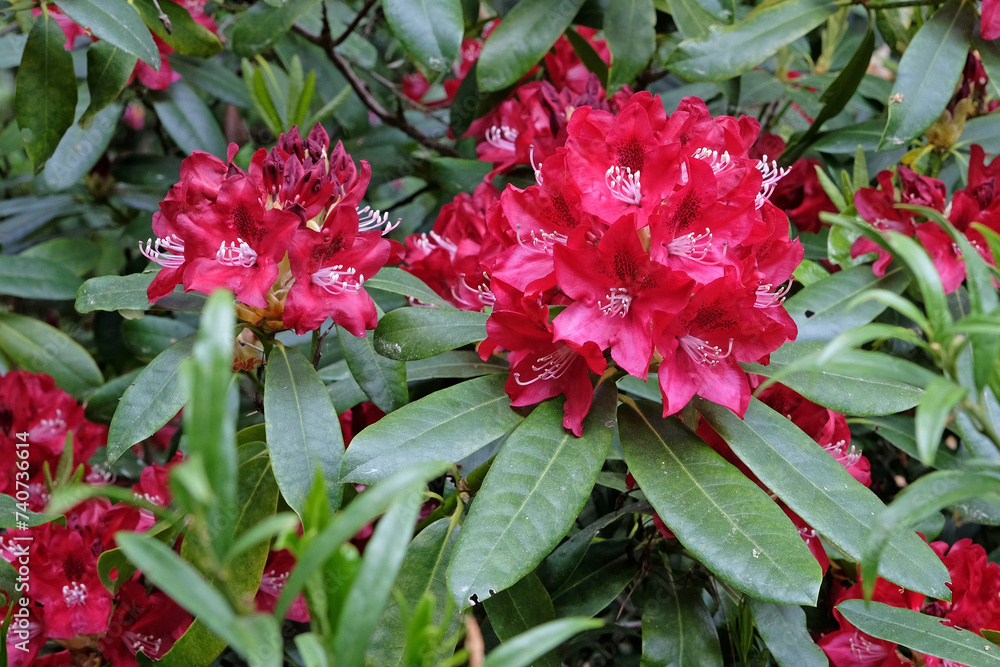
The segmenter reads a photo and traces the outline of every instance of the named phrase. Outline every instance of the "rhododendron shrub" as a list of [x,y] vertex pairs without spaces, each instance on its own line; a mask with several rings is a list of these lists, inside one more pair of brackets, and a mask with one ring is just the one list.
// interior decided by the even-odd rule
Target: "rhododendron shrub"
[[0,7],[0,125],[0,665],[360,666],[365,665],[993,665],[1000,650],[1000,467],[1000,219],[998,215],[996,2],[904,0],[850,4],[797,0],[715,3],[371,0],[212,2],[201,0],[38,0]]

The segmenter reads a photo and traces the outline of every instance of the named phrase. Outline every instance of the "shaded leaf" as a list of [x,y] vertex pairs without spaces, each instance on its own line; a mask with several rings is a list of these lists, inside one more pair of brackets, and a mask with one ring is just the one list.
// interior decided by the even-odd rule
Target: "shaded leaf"
[[641,667],[666,667],[670,665],[690,665],[700,667],[722,666],[723,662],[721,648],[715,624],[701,597],[702,588],[677,588],[672,581],[664,585],[653,584],[647,590],[646,599],[642,608],[642,648]]
[[160,69],[160,53],[141,17],[132,3],[125,0],[54,0],[56,5],[74,22],[92,32],[93,36],[107,42],[144,61],[155,70]]
[[827,667],[829,662],[823,650],[817,646],[810,635],[806,622],[806,615],[802,607],[787,605],[778,605],[751,598],[745,598],[753,615],[754,624],[779,667]]
[[618,90],[622,84],[630,84],[646,66],[656,50],[656,18],[653,0],[609,0],[608,7],[605,13],[604,32],[608,47],[612,55],[609,90]]
[[61,265],[48,260],[28,257],[3,255],[0,259],[0,293],[21,298],[49,300],[70,300],[75,298],[76,293],[82,282],[75,274]]
[[89,391],[103,384],[104,380],[100,370],[90,354],[74,340],[61,331],[35,318],[11,313],[0,313],[0,352],[22,369],[27,371],[45,373],[53,377],[57,386],[79,400]]
[[169,135],[186,154],[199,150],[206,151],[218,157],[226,157],[227,144],[218,123],[209,108],[193,90],[182,81],[176,81],[165,91],[157,91],[151,94],[151,101],[158,118]]
[[342,351],[353,376],[370,400],[384,412],[389,413],[408,403],[408,389],[406,383],[406,368],[404,363],[384,357],[377,353],[373,347],[371,337],[359,338],[352,335],[341,327],[336,327]]

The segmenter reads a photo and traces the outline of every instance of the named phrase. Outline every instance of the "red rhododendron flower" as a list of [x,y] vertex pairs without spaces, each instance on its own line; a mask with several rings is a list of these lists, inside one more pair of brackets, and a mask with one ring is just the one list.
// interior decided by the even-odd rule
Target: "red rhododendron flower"
[[[269,551],[262,579],[255,598],[255,608],[261,612],[272,612],[283,590],[291,571],[295,565],[295,557],[287,550]],[[300,593],[289,608],[286,618],[293,621],[302,622],[309,622],[310,617],[304,596]]]
[[139,667],[135,655],[141,650],[147,658],[157,660],[163,657],[186,630],[193,619],[190,614],[161,592],[147,593],[145,587],[133,579],[123,584],[116,596],[115,609],[108,624],[109,631],[99,641],[100,649],[105,659],[116,666]]

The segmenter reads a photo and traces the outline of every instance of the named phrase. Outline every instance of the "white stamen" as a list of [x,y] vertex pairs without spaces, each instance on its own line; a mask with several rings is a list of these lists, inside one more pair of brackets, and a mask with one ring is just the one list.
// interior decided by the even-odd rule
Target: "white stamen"
[[629,167],[611,166],[606,173],[606,184],[615,198],[632,205],[639,205],[642,198],[640,180],[640,170],[633,173]]
[[568,236],[556,232],[534,231],[530,231],[528,235],[530,238],[530,246],[521,236],[521,226],[519,223],[515,229],[518,244],[527,249],[531,250],[535,250],[551,254],[555,244],[561,244],[565,245],[568,241]]
[[311,279],[313,283],[334,295],[339,295],[345,293],[357,294],[362,288],[365,276],[359,275],[355,279],[356,269],[352,267],[344,269],[343,265],[336,265],[331,267],[325,267],[312,274]]
[[283,572],[279,574],[276,570],[272,569],[263,575],[261,580],[260,589],[266,593],[275,597],[279,596],[286,584],[289,576],[289,572]]
[[791,288],[792,284],[791,279],[788,282],[782,285],[772,293],[771,291],[773,284],[760,284],[756,291],[755,307],[760,308],[766,308],[780,305],[785,301],[785,296]]
[[627,288],[611,288],[606,298],[608,300],[606,304],[598,301],[597,306],[603,311],[605,315],[612,316],[616,315],[622,318],[626,316],[629,311],[631,303],[634,297],[630,295]]
[[712,241],[713,235],[708,227],[702,234],[691,233],[674,238],[667,246],[668,254],[672,255],[681,256],[694,261],[703,261],[708,255],[713,245]]
[[228,266],[241,266],[245,268],[253,267],[256,263],[257,258],[257,254],[248,244],[238,237],[236,241],[232,242],[228,247],[224,241],[220,245],[216,258],[219,263]]
[[133,654],[137,654],[140,649],[148,657],[154,657],[158,656],[162,647],[162,639],[151,635],[144,635],[129,631],[122,635],[125,644]]
[[166,238],[147,239],[145,246],[140,242],[140,252],[149,260],[157,263],[166,268],[176,268],[184,264],[184,242],[179,238],[169,234]]
[[712,169],[714,174],[718,174],[732,167],[734,163],[728,151],[724,151],[720,154],[718,151],[709,149],[705,146],[696,150],[692,157],[702,160],[708,163]]
[[530,366],[538,375],[526,381],[521,381],[519,373],[514,373],[515,382],[524,387],[540,380],[545,381],[559,379],[565,374],[577,354],[566,345],[562,345],[551,353],[537,359],[538,365]]
[[757,195],[755,201],[756,208],[760,209],[773,193],[776,186],[777,182],[789,172],[791,168],[779,168],[776,161],[767,162],[767,155],[764,155],[762,160],[758,161],[756,167],[762,174],[763,178],[761,187],[761,191]]
[[519,134],[517,130],[505,125],[499,126],[494,125],[486,131],[485,138],[488,143],[499,149],[511,152],[516,152],[516,147],[515,142]]
[[67,426],[67,424],[63,417],[61,409],[57,409],[55,417],[40,420],[30,431],[29,436],[32,441],[48,441],[57,438],[64,438]]
[[729,344],[728,348],[724,353],[721,347],[711,345],[706,341],[689,334],[684,336],[679,339],[679,346],[689,355],[691,359],[697,363],[710,366],[715,366],[730,355],[732,351],[734,338],[729,339]]
[[358,208],[359,222],[359,232],[363,232],[372,231],[384,227],[381,233],[383,237],[400,225],[402,221],[400,217],[394,224],[390,223],[388,214],[373,209],[369,206],[366,206],[362,209]]
[[845,440],[839,440],[838,442],[825,445],[823,449],[830,453],[844,468],[849,468],[856,464],[862,457],[862,452],[852,444],[848,450]]
[[88,595],[88,591],[85,585],[73,581],[72,586],[66,585],[62,586],[62,591],[66,605],[69,607],[81,606],[86,604],[86,600]]
[[537,168],[533,157],[533,153],[534,147],[532,143],[529,148],[529,161],[533,170],[537,185],[542,185],[543,181],[543,177],[541,171],[541,162],[538,163]]
[[[451,293],[455,300],[470,308],[480,308],[483,306],[494,306],[496,298],[486,283],[474,287],[469,284],[465,273],[460,273],[461,281],[456,285],[451,287]],[[483,271],[482,275],[486,278],[487,284],[490,279],[488,274]],[[467,298],[465,292],[469,293]]]
[[851,653],[860,659],[864,659],[866,663],[873,658],[887,656],[887,648],[869,641],[866,636],[863,636],[859,630],[855,630],[849,641],[849,645]]

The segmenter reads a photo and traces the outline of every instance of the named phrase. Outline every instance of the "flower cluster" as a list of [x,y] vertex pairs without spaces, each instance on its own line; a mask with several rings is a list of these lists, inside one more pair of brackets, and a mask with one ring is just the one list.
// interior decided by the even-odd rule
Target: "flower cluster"
[[[927,599],[921,594],[903,589],[880,578],[876,582],[873,595],[873,600],[899,608],[906,608],[942,618],[942,624],[964,628],[981,635],[982,630],[1000,630],[1000,565],[989,561],[984,548],[965,537],[950,546],[944,542],[932,542],[931,546],[946,565],[951,579],[952,601]],[[933,656],[915,654],[913,662],[899,654],[895,643],[873,637],[857,629],[838,612],[833,610],[839,628],[823,636],[818,643],[825,652],[833,667],[853,667],[859,665],[877,665],[887,667],[921,664],[931,667],[944,667],[956,664]],[[861,583],[859,582],[837,595],[832,595],[835,605],[849,599],[860,599],[862,595]]]
[[[945,184],[940,180],[918,174],[905,165],[898,166],[895,172],[883,171],[877,175],[878,188],[862,188],[854,195],[854,203],[860,216],[881,231],[893,231],[917,238],[929,254],[941,278],[946,294],[955,291],[965,278],[965,267],[960,250],[946,230],[937,223],[909,210],[896,208],[897,203],[926,206],[942,213],[982,256],[990,264],[996,263],[982,234],[972,224],[979,223],[996,232],[1000,232],[1000,162],[995,157],[987,166],[983,149],[977,145],[971,147],[967,186],[955,191],[949,203]],[[873,269],[876,275],[883,276],[892,259],[891,255],[872,240],[862,236],[852,245],[851,254],[856,257],[872,252],[877,254]]]
[[242,319],[276,330],[290,328],[302,333],[317,329],[328,317],[358,337],[377,324],[375,305],[362,286],[366,276],[374,275],[398,250],[382,235],[394,228],[382,214],[367,207],[358,209],[370,179],[370,166],[363,160],[359,170],[339,142],[331,152],[328,134],[318,123],[304,141],[296,128],[282,135],[273,150],[258,149],[246,172],[232,162],[237,145],[231,144],[227,163],[207,153],[196,151],[181,164],[181,181],[173,186],[152,218],[153,232],[157,235],[140,248],[145,256],[163,267],[148,288],[148,298],[154,302],[182,283],[185,289],[208,293],[226,287],[235,293]]
[[[497,244],[479,263],[490,279],[468,284],[480,293],[479,302],[494,305],[481,355],[505,348],[512,368],[506,387],[514,406],[528,405],[563,393],[566,397],[564,425],[579,435],[593,396],[588,374],[606,370],[605,352],[624,371],[645,380],[650,370],[657,370],[666,416],[678,412],[696,394],[744,414],[750,398],[749,382],[737,362],[768,361],[768,354],[796,335],[796,327],[782,306],[783,287],[803,256],[799,242],[790,240],[787,217],[768,200],[784,170],[748,155],[760,127],[750,118],[712,117],[701,100],[687,97],[669,117],[657,96],[639,92],[623,103],[619,114],[586,105],[573,111],[566,128],[566,143],[536,167],[536,184],[523,189],[509,185],[486,215],[487,228]],[[463,238],[448,238],[448,243],[461,248]]]
[[[155,90],[166,90],[171,83],[181,78],[171,67],[168,57],[175,50],[154,33],[150,33],[160,53],[161,64],[159,69],[154,69],[148,64],[141,60],[137,62],[128,83],[130,84],[138,79],[142,85]],[[60,11],[58,7],[50,6],[47,10],[66,35],[66,49],[72,50],[78,37],[83,36],[93,39],[89,28],[82,27]],[[206,14],[204,10],[208,0],[182,0],[177,3],[189,12],[193,20],[215,34],[218,29],[212,17]],[[37,16],[42,13],[42,9],[38,8],[32,11]]]
[[[772,203],[786,213],[799,232],[818,233],[825,225],[818,215],[822,212],[836,213],[837,209],[821,185],[815,168],[822,163],[816,158],[800,158],[790,165],[787,173],[777,184],[770,199]],[[783,139],[774,134],[764,134],[749,151],[750,157],[761,158],[765,155],[780,155],[784,150],[786,145]]]

